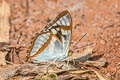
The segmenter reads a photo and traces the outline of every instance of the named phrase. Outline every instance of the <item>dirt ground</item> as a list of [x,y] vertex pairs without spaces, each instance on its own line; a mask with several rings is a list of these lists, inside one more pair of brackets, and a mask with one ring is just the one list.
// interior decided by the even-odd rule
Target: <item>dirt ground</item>
[[[24,45],[26,48],[25,50],[20,52],[20,57],[21,61],[25,62],[26,55],[28,55],[29,46],[31,45],[32,37],[33,37],[35,33],[39,32],[47,25],[52,21],[53,21],[58,14],[64,10],[68,10],[71,14],[73,23],[71,47],[86,33],[88,34],[77,44],[77,48],[74,52],[74,54],[80,54],[81,50],[80,46],[81,47],[87,44],[93,43],[91,46],[93,49],[91,60],[95,60],[102,59],[106,60],[109,64],[105,67],[101,67],[100,70],[103,74],[109,75],[113,75],[116,69],[120,63],[120,0],[8,0],[8,4],[9,2],[11,6],[12,15],[11,13],[11,21],[10,19],[11,24],[10,39],[10,43],[16,45],[16,44],[21,33],[22,35],[19,42],[20,45]],[[16,58],[15,63],[16,63],[20,62]],[[120,75],[120,68],[118,68],[118,72]]]

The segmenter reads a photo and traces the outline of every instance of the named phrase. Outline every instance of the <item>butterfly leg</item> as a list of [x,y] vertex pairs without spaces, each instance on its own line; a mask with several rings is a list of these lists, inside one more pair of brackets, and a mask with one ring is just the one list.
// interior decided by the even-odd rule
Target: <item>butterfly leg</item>
[[48,64],[46,68],[48,73],[48,68],[58,60],[56,59],[54,60]]
[[50,63],[49,63],[46,68],[48,71],[48,67],[52,64]]
[[69,64],[70,60],[69,55],[67,58],[62,61],[66,61],[67,63],[66,62],[66,67],[69,71],[70,68],[70,65]]
[[67,60],[67,64],[66,64],[68,71],[70,69],[69,62],[70,62],[70,58],[68,56]]

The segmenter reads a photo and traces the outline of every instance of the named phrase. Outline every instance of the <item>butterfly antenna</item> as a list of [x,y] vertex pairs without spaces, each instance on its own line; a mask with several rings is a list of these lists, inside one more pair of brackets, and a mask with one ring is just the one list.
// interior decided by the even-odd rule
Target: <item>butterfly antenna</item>
[[85,45],[81,47],[78,48],[82,48],[93,44],[95,43],[92,43]]
[[74,48],[80,41],[81,40],[88,34],[86,32],[79,40],[73,47],[74,50]]

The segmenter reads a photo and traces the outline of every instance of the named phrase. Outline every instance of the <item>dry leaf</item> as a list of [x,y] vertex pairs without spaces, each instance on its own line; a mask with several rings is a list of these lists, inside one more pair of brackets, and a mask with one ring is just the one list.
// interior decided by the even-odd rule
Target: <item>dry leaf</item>
[[106,65],[106,61],[88,61],[86,62],[94,66],[98,67],[102,67]]
[[[9,23],[10,9],[10,8],[9,4],[4,1],[6,0],[2,0],[0,4],[0,42],[5,43],[9,43],[9,32],[10,28]],[[5,58],[5,57],[7,54],[7,52],[4,52],[0,51],[0,65],[6,65]]]
[[113,79],[109,78],[102,74],[96,71],[94,71],[100,80],[111,80]]
[[90,56],[91,56],[92,52],[93,49],[89,47],[88,47],[81,53],[73,53],[73,54],[70,58],[70,60],[74,60],[76,62],[83,62],[87,61]]
[[7,4],[5,0],[2,0],[2,3],[0,3],[0,42],[9,42],[9,32],[10,28],[9,23],[10,9],[10,7],[8,3]]

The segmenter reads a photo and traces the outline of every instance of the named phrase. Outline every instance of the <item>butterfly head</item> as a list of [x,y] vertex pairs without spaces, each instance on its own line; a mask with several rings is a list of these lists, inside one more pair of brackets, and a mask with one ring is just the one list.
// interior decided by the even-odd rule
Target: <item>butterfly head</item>
[[71,56],[73,55],[71,54],[75,53],[71,50],[70,49],[68,53],[70,57]]

